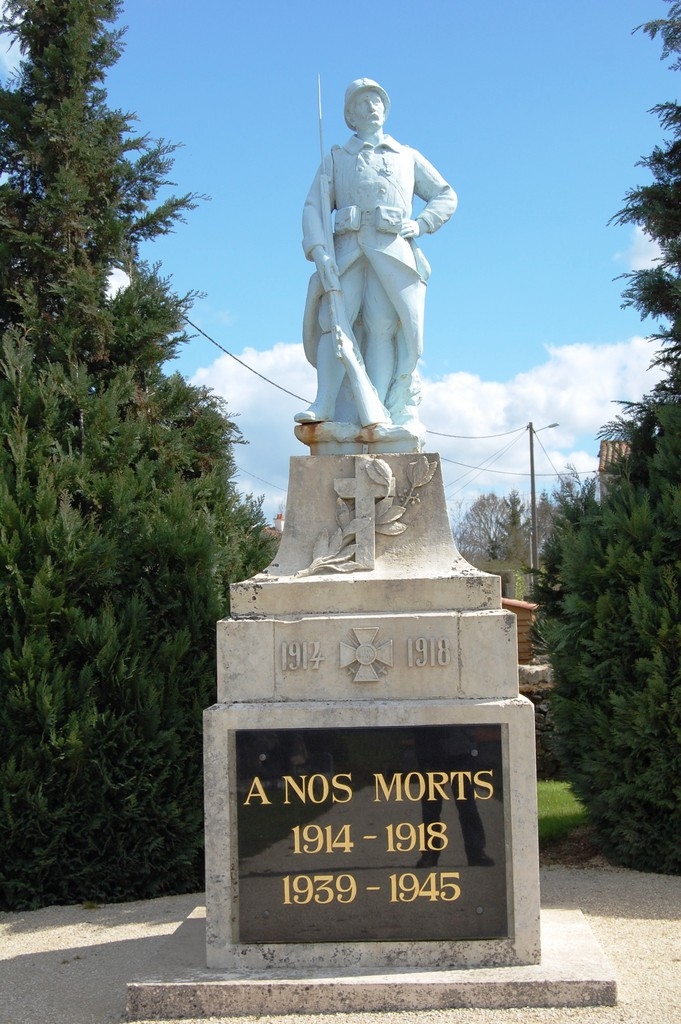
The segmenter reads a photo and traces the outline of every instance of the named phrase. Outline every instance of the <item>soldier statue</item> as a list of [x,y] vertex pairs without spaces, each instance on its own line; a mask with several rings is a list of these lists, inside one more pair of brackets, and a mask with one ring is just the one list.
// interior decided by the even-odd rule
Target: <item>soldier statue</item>
[[[416,409],[421,397],[416,366],[422,352],[425,288],[431,270],[415,239],[438,230],[453,215],[458,201],[455,191],[417,150],[397,142],[383,130],[391,106],[387,92],[372,79],[362,78],[352,82],[345,93],[344,117],[354,133],[342,147],[336,146],[324,158],[305,202],[303,217],[303,246],[306,257],[316,265],[308,290],[303,331],[306,356],[317,369],[318,392],[312,406],[294,417],[299,424],[334,422],[355,423],[361,427],[408,428],[418,421]],[[414,215],[412,205],[415,195],[426,204]],[[332,230],[331,212],[336,211]]]

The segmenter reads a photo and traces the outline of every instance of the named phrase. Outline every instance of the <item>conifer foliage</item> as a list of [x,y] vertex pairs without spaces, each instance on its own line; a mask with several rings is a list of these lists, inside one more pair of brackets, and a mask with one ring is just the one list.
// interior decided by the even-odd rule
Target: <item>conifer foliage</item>
[[[629,192],[617,220],[639,226],[660,245],[660,259],[651,267],[629,275],[624,298],[644,315],[661,319],[655,338],[661,346],[656,361],[664,370],[663,379],[641,403],[625,406],[622,417],[604,429],[604,436],[626,442],[629,454],[620,461],[618,473],[598,502],[592,486],[564,493],[546,570],[540,582],[539,601],[545,600],[545,632],[557,677],[556,717],[562,736],[566,772],[586,805],[603,850],[612,861],[635,869],[666,873],[681,873],[681,542],[681,105],[669,102],[655,108],[667,137],[642,164],[652,172],[652,181]],[[681,54],[681,2],[671,2],[668,18],[642,26],[651,37],[662,36],[664,58]],[[678,72],[681,64],[677,56],[671,66]]]
[[[241,437],[218,399],[161,368],[184,340],[183,321],[193,296],[175,296],[165,278],[140,258],[140,247],[173,228],[198,197],[187,195],[160,200],[172,159],[172,147],[133,134],[133,117],[108,108],[103,79],[122,52],[116,0],[6,0],[2,29],[11,35],[23,58],[18,74],[0,88],[0,800],[0,906],[10,910],[60,902],[140,898],[202,887],[201,711],[214,700],[214,620],[225,614],[228,582],[254,573],[267,561],[259,504],[236,494],[232,447]],[[114,267],[127,272],[131,284],[113,296],[107,288]]]

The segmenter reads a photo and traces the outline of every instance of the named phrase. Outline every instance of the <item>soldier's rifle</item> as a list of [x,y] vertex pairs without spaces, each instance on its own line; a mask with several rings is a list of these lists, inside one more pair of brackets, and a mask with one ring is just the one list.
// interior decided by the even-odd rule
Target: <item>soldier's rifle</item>
[[[368,375],[353,331],[348,319],[339,282],[338,287],[326,290],[337,349],[337,355],[342,361],[347,374],[355,401],[361,425],[365,427],[379,423],[390,422],[390,417]],[[326,252],[335,263],[335,250],[331,220],[330,177],[326,172],[322,122],[321,80],[318,76],[319,131],[321,158],[320,181],[322,218]]]

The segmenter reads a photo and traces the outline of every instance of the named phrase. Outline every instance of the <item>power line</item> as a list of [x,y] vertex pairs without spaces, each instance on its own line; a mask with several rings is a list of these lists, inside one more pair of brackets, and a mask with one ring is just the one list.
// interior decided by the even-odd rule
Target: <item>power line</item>
[[[292,392],[259,372],[235,355],[187,317],[185,315],[184,319],[186,323],[241,366],[272,386],[301,401],[309,404],[309,400]],[[455,435],[431,430],[427,430],[428,434],[452,439],[479,440],[508,436],[526,430],[526,425],[505,432],[486,435]]]
[[[558,473],[558,472],[549,455],[541,441],[537,436],[538,431],[534,431],[534,436],[545,455],[549,463],[555,471],[555,475],[560,479],[565,474]],[[538,476],[544,476],[549,474],[535,474]]]
[[526,425],[512,430],[496,434],[482,435],[456,435],[429,430],[427,430],[427,433],[437,436],[455,439],[476,440],[489,439],[508,436],[512,434],[519,433],[526,430]]
[[[187,317],[184,316],[185,322],[222,352],[266,383],[302,402],[309,404],[309,400],[289,390],[261,373],[235,355]],[[440,456],[441,461],[462,467],[478,475],[485,473],[512,476],[531,476],[531,473],[498,470],[490,469],[491,465],[511,448],[517,438],[479,465],[475,466]],[[508,431],[486,435],[456,435],[427,429],[429,435],[459,440],[483,440],[514,435],[519,435],[527,429],[526,425]],[[539,439],[539,444],[553,469],[554,473],[540,473],[535,475],[540,477],[561,478],[564,474],[557,470],[543,445]],[[238,470],[268,486],[285,493],[283,489],[245,470]],[[465,473],[448,485],[450,488],[470,474]],[[575,475],[579,476],[588,476],[592,471],[584,471]],[[466,482],[471,483],[475,476]]]
[[235,468],[239,474],[240,473],[245,474],[254,479],[265,485],[281,492],[285,494],[286,490],[254,474],[235,465]]
[[309,400],[298,395],[292,392],[268,378],[240,359],[205,332],[188,318],[184,317],[186,323],[208,340],[220,350],[231,358],[244,368],[248,370],[267,383],[302,402],[309,404]]
[[[596,469],[580,471],[572,470],[561,473],[556,470],[554,473],[535,473],[535,477],[544,477],[554,479],[562,479],[566,477],[589,477],[596,473]],[[472,470],[479,470],[476,476],[486,473],[519,477],[531,477],[530,473],[520,471],[516,472],[491,469],[483,465],[478,467],[466,467]],[[451,494],[446,493],[447,501],[451,501],[457,494],[461,493],[468,484],[472,483],[473,477]],[[445,484],[445,492],[460,481],[466,478],[469,474],[464,474],[450,482]],[[461,466],[467,465],[441,456],[441,461]]]
[[[511,447],[517,443],[520,438],[520,433],[510,441],[510,442],[501,448],[498,452],[491,456],[479,467],[465,467],[471,470],[475,471],[475,476],[468,480],[467,483],[471,483],[474,479],[482,473],[488,471],[487,466],[491,465],[504,455]],[[454,484],[469,476],[467,472],[453,482]],[[459,489],[460,490],[467,485],[463,484]]]
[[[509,471],[489,469],[484,465],[478,466],[474,466],[453,460],[440,456],[442,462],[446,462],[472,470],[478,470],[482,472],[487,472],[499,475],[506,475],[518,477],[527,476],[531,476],[530,472],[518,471]],[[554,473],[534,473],[538,477],[550,477],[548,478],[560,477],[566,474],[556,470],[552,462],[551,464],[554,469]],[[587,475],[595,470],[589,470],[576,475]],[[505,453],[501,451],[500,455]]]

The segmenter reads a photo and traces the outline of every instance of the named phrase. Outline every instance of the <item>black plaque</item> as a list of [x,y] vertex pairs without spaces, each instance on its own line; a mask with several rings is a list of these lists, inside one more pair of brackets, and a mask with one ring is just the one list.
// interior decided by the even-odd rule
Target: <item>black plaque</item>
[[239,876],[239,942],[287,942],[435,940],[498,938],[508,936],[501,725],[236,731]]

